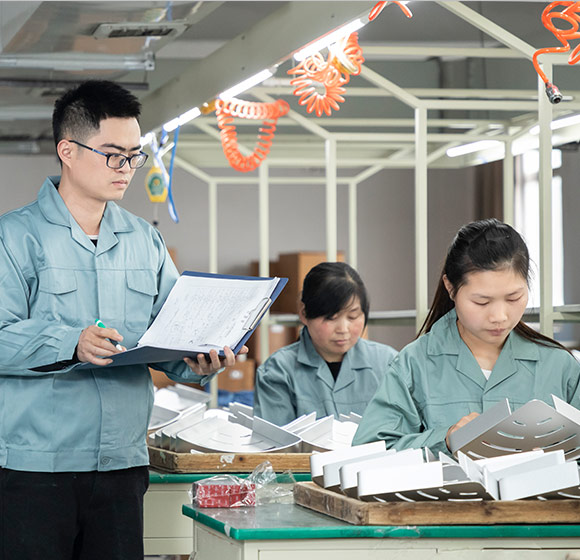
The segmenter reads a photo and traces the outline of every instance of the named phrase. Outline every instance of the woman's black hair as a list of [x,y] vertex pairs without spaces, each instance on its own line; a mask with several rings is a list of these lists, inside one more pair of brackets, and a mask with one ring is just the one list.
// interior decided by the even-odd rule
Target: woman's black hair
[[330,318],[345,308],[354,298],[358,298],[365,317],[365,326],[368,319],[370,303],[365,286],[357,271],[347,264],[340,262],[325,262],[317,265],[310,270],[304,280],[301,300],[304,305],[304,314],[307,319],[312,319],[320,317]]
[[[467,275],[472,272],[510,268],[529,283],[530,263],[528,248],[519,233],[510,226],[494,218],[467,223],[459,230],[449,248],[429,313],[417,336],[429,332],[436,321],[443,316],[455,306],[444,284],[443,277],[446,276],[454,294],[467,282]],[[556,341],[534,330],[520,320],[514,329],[522,337],[542,345],[566,348]]]

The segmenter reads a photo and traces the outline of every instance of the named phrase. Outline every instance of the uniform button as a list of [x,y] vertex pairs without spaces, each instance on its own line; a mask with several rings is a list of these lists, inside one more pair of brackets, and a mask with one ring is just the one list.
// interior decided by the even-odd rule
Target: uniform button
[[107,465],[111,462],[111,458],[107,457],[103,457],[100,462],[101,462],[102,465]]

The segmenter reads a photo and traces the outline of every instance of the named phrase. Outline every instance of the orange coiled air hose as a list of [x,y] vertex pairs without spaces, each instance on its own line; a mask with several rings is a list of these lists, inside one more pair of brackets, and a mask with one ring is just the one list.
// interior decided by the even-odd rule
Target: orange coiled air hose
[[[546,93],[551,103],[556,104],[562,100],[562,95],[556,86],[550,82],[540,66],[538,62],[538,56],[544,53],[551,53],[568,52],[571,48],[568,40],[580,38],[580,32],[578,31],[580,19],[580,2],[576,1],[563,1],[559,0],[551,3],[545,8],[542,14],[542,21],[545,27],[554,34],[563,46],[561,47],[555,47],[543,48],[536,51],[533,56],[533,64],[538,74],[546,86]],[[575,64],[580,58],[580,44],[572,51],[568,60],[569,64]],[[570,26],[568,29],[559,29],[554,22],[558,18]],[[554,9],[559,6],[566,6],[561,12]]]
[[368,17],[369,22],[374,20],[380,14],[387,4],[392,3],[398,5],[408,18],[412,18],[412,14],[406,5],[401,2],[394,0],[390,1],[381,1],[376,4],[371,10]]
[[[278,118],[288,113],[289,109],[288,103],[283,100],[278,100],[272,103],[249,102],[233,98],[226,101],[219,99],[215,101],[216,114],[224,153],[231,166],[238,171],[247,172],[255,170],[267,156],[271,147],[275,132]],[[245,156],[240,152],[237,137],[236,127],[233,123],[235,117],[248,119],[263,120],[262,126],[259,130],[258,142],[252,154]]]
[[[295,87],[293,94],[299,97],[298,104],[305,105],[308,113],[314,112],[319,118],[324,113],[330,117],[332,109],[337,111],[341,108],[338,104],[344,102],[345,86],[350,80],[350,76],[360,74],[362,65],[364,61],[362,50],[358,43],[358,33],[352,33],[351,35],[338,41],[329,49],[330,53],[327,62],[319,52],[303,60],[300,64],[288,71],[288,75],[296,75],[289,83]],[[377,17],[387,4],[393,3],[398,5],[407,17],[412,17],[412,13],[403,3],[396,1],[386,1],[375,4],[368,17],[369,22]],[[318,93],[316,85],[324,87],[324,93]]]
[[[358,34],[353,32],[350,36],[337,42],[336,47],[332,49],[327,62],[319,52],[305,59],[297,66],[288,71],[288,75],[297,75],[289,83],[295,87],[293,94],[299,97],[299,105],[305,105],[308,113],[314,112],[319,117],[324,113],[330,117],[332,109],[339,110],[339,103],[345,102],[343,95],[346,91],[343,86],[349,82],[351,74],[358,75],[361,70],[361,66],[364,61],[361,48],[358,43]],[[317,93],[315,83],[322,84],[325,90],[323,94]]]

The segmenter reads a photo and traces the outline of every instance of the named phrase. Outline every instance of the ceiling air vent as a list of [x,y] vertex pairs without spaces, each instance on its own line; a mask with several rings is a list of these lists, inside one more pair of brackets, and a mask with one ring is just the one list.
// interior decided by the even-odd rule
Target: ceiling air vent
[[141,38],[154,37],[175,37],[182,34],[188,27],[187,23],[180,22],[159,22],[157,23],[125,22],[123,23],[100,24],[93,33],[93,37],[98,39],[109,38],[118,38],[137,37]]

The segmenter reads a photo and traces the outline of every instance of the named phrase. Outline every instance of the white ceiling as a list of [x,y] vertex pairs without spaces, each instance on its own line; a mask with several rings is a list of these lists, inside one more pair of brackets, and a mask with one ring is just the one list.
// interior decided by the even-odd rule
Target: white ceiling
[[[142,125],[145,132],[210,99],[232,85],[266,67],[279,64],[275,78],[239,97],[255,101],[283,98],[291,104],[291,115],[281,119],[270,157],[274,166],[324,165],[324,134],[339,134],[338,160],[346,175],[389,160],[388,166],[410,167],[413,163],[413,109],[398,97],[398,85],[413,98],[429,100],[429,147],[433,166],[459,165],[444,157],[444,146],[464,141],[456,135],[467,131],[456,126],[469,124],[472,136],[510,135],[532,125],[536,114],[537,76],[532,64],[516,47],[526,44],[534,49],[559,45],[553,35],[544,29],[539,16],[548,2],[469,1],[464,3],[421,0],[409,3],[414,18],[408,20],[395,4],[388,5],[379,17],[358,32],[366,59],[362,76],[352,78],[342,107],[330,117],[317,118],[298,105],[288,81],[287,70],[292,67],[291,53],[315,38],[369,10],[375,2],[264,2],[260,1],[196,2],[92,1],[0,2],[0,152],[52,153],[50,118],[53,101],[69,84],[90,78],[114,79],[131,87],[144,103]],[[182,164],[207,169],[228,166],[220,147],[213,113],[183,126],[177,150]],[[555,81],[568,98],[555,108],[555,115],[579,111],[580,67],[555,66]],[[140,23],[158,28],[176,25],[175,34],[161,38],[96,38],[108,29],[101,24],[124,24],[128,30]],[[239,122],[240,142],[252,148],[257,130],[255,123]],[[483,15],[484,23],[478,26],[457,15],[464,6],[472,16]],[[505,50],[506,37],[513,50],[510,58],[496,54]],[[576,142],[575,131],[569,130],[565,142]],[[483,47],[495,56],[480,56]]]

